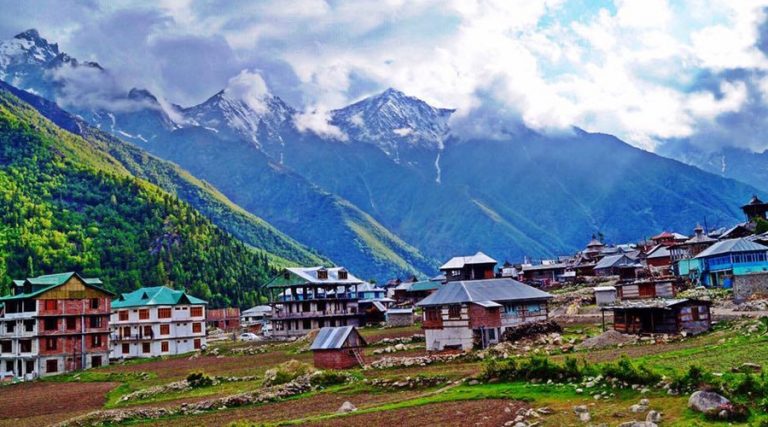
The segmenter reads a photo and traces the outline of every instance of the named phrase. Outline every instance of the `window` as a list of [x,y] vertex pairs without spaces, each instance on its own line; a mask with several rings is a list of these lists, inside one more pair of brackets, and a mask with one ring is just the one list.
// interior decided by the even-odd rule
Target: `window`
[[47,360],[46,363],[46,372],[49,373],[54,373],[58,371],[58,361],[54,359],[52,360]]
[[440,308],[433,307],[429,307],[425,309],[425,320],[428,321],[439,321],[441,318],[440,312]]
[[158,311],[158,318],[163,319],[171,318],[172,314],[172,312],[171,308],[159,308]]
[[142,343],[142,352],[146,354],[151,352],[151,344],[149,343]]
[[46,318],[44,321],[44,330],[49,331],[53,331],[57,329],[58,327],[58,323],[56,318]]
[[539,304],[529,304],[527,308],[528,313],[531,314],[537,315],[541,313],[541,305]]
[[310,312],[311,310],[311,306],[309,302],[303,302],[301,308],[303,309],[300,311],[305,312]]
[[200,323],[193,323],[192,328],[193,333],[198,333],[202,332],[202,324]]
[[122,330],[123,331],[122,334],[124,337],[130,337],[131,335],[131,327],[123,327]]
[[338,277],[340,280],[344,280],[348,279],[348,272],[345,270],[339,270],[338,273]]
[[89,320],[89,324],[90,328],[101,328],[103,324],[101,316],[91,316]]
[[34,330],[35,321],[33,320],[25,320],[24,323],[25,331],[28,332],[33,332]]
[[30,340],[20,340],[19,343],[20,348],[20,352],[25,353],[30,353],[32,350],[32,341]]
[[10,341],[4,341],[0,342],[0,352],[5,353],[11,353],[12,351],[12,342]]
[[67,319],[66,317],[66,329],[69,330],[74,330],[76,327],[76,318],[72,317],[68,317]]
[[328,279],[328,271],[324,269],[319,269],[317,272],[317,278],[322,280],[324,279]]
[[196,350],[201,348],[201,340],[199,339],[195,339],[194,342],[194,349],[196,349]]
[[47,311],[56,310],[57,308],[57,300],[45,300],[45,310]]
[[99,308],[100,302],[98,298],[92,298],[90,301],[90,308],[94,310],[96,310]]
[[147,325],[143,327],[143,333],[144,337],[152,337],[153,335],[152,327],[149,325]]
[[311,320],[303,320],[302,325],[302,329],[307,330],[308,330],[312,329],[311,322]]
[[517,305],[513,305],[509,304],[511,305],[505,305],[504,308],[504,313],[509,316],[512,317],[517,317],[519,314],[519,309]]
[[700,320],[699,311],[699,307],[697,306],[693,307],[691,307],[691,317],[692,321],[696,321]]
[[139,319],[142,320],[148,320],[149,318],[149,310],[147,309],[140,309],[139,312]]
[[91,361],[91,367],[95,368],[96,367],[100,367],[102,364],[102,357],[100,356],[92,356]]
[[13,321],[6,323],[6,327],[7,333],[9,333],[10,334],[15,332],[15,322]]
[[162,324],[161,326],[160,324],[160,335],[169,335],[170,333],[170,325],[166,324]]
[[121,347],[122,353],[123,354],[129,354],[130,352],[130,344],[126,343],[123,343]]
[[457,319],[461,317],[461,305],[455,304],[457,305],[453,305],[449,306],[449,318],[453,319]]
[[193,317],[202,317],[203,315],[203,308],[198,306],[199,307],[191,307],[190,314]]
[[58,339],[56,338],[52,338],[48,337],[50,338],[46,338],[45,344],[46,350],[56,350],[57,348],[57,343]]
[[101,347],[103,344],[102,336],[100,335],[92,335],[91,338],[91,343],[92,347]]
[[169,342],[165,341],[163,342],[161,342],[161,352],[167,353],[168,351],[169,353]]
[[491,340],[495,340],[496,338],[496,330],[494,329],[488,329],[488,338]]
[[26,372],[29,373],[30,373],[34,372],[35,368],[35,362],[31,360],[28,361],[27,360],[25,364],[26,368]]
[[119,311],[119,320],[122,321],[128,321],[129,319],[129,312],[126,310],[121,310],[123,311]]

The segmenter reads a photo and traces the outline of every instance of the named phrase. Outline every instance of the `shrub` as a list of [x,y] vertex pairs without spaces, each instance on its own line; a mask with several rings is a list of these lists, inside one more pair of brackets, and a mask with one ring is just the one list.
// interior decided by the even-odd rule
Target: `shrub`
[[661,379],[660,375],[650,370],[644,365],[636,366],[631,362],[629,358],[624,355],[619,361],[614,364],[603,365],[602,372],[604,376],[609,377],[631,384],[649,385],[657,383]]
[[263,385],[267,386],[271,386],[283,384],[290,382],[298,377],[314,371],[314,368],[305,363],[302,363],[295,360],[289,360],[274,368],[268,370],[265,374]]
[[312,375],[310,379],[311,386],[327,387],[335,385],[342,384],[348,381],[349,377],[345,374],[339,372],[329,371],[321,371]]
[[485,364],[483,373],[481,377],[485,380],[498,379],[508,381],[519,379],[519,375],[520,375],[517,362],[513,359],[505,359],[503,360],[489,359]]
[[188,374],[186,380],[190,387],[195,388],[207,387],[213,385],[213,379],[207,375],[201,372],[196,372]]
[[671,384],[672,388],[679,391],[687,391],[706,388],[713,382],[712,376],[697,365],[690,365],[687,371],[682,375],[674,377]]

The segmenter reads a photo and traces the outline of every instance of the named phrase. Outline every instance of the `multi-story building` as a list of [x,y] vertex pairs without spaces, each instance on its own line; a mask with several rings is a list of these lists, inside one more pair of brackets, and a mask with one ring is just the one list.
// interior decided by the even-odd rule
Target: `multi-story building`
[[28,379],[109,364],[109,321],[111,292],[102,288],[100,279],[89,279],[72,272],[35,277],[22,280],[13,280],[12,294],[0,298],[0,303],[4,306],[0,313],[0,373],[10,373],[14,376]]
[[112,302],[112,312],[110,324],[111,334],[110,357],[115,358],[125,358],[148,357],[181,354],[202,349],[206,343],[205,315],[207,302],[180,291],[161,286],[142,288],[132,292],[122,294]]
[[307,268],[286,268],[267,285],[267,289],[273,292],[272,305],[273,309],[272,318],[274,336],[301,336],[312,330],[325,327],[348,326],[360,326],[364,315],[358,308],[358,287],[362,288],[364,282],[354,276],[342,267],[329,268],[321,267],[311,267]]

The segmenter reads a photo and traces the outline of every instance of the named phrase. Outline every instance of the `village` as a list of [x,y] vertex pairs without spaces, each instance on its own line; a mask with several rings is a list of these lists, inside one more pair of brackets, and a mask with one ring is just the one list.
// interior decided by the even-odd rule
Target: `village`
[[555,425],[606,425],[639,426],[705,424],[711,422],[767,424],[768,382],[761,372],[768,361],[768,233],[768,204],[755,197],[742,206],[745,222],[711,231],[696,223],[688,236],[669,229],[637,242],[610,245],[596,235],[577,253],[535,263],[499,261],[482,252],[450,258],[433,278],[396,278],[380,284],[368,283],[341,266],[286,267],[266,285],[270,302],[250,308],[211,308],[207,302],[184,291],[162,286],[149,286],[117,295],[99,281],[71,271],[15,280],[12,294],[0,297],[0,425],[93,425],[126,423],[216,425],[359,425],[410,420],[407,424],[536,426]]

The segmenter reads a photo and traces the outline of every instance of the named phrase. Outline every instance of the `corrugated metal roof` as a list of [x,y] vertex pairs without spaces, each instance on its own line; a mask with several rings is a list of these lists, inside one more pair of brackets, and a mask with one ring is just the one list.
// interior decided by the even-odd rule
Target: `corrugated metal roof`
[[[347,339],[355,329],[353,326],[344,326],[340,327],[324,327],[320,329],[317,336],[311,345],[310,350],[315,350],[338,349],[342,348]],[[360,340],[365,343],[364,339],[360,336]]]
[[666,258],[670,257],[670,253],[668,247],[667,247],[663,245],[658,245],[657,247],[651,250],[647,256],[647,258],[651,259],[660,258]]
[[547,264],[527,265],[523,265],[521,269],[525,272],[530,271],[551,270],[558,269],[563,269],[567,267],[567,263],[555,263],[551,264]]
[[413,314],[413,308],[391,308],[387,310],[387,314]]
[[768,251],[768,247],[744,238],[740,238],[738,239],[731,239],[719,241],[698,254],[695,258],[699,259],[731,253],[748,252]]
[[482,252],[478,252],[472,256],[463,256],[455,257],[451,259],[442,266],[441,265],[440,270],[451,269],[458,269],[462,268],[466,265],[482,264],[486,264],[491,263],[495,264],[498,262],[496,260],[488,256]]
[[420,282],[413,283],[407,291],[407,292],[411,292],[428,291],[438,289],[442,284],[438,282],[428,281],[422,281]]
[[620,266],[633,266],[636,262],[624,254],[618,254],[604,257],[596,264],[594,268],[595,270]]
[[241,316],[253,315],[260,314],[271,313],[272,311],[272,307],[268,305],[259,305],[246,310],[241,313]]
[[[95,278],[84,278],[77,273],[73,272],[62,273],[40,276],[23,280],[14,280],[13,282],[17,288],[22,287],[29,283],[31,289],[29,293],[18,293],[14,295],[8,295],[4,296],[0,299],[5,300],[16,300],[34,297],[64,284],[75,276],[88,286],[110,295],[114,295],[114,293],[102,287],[102,280]],[[17,293],[22,289],[16,289]]]
[[438,305],[472,302],[489,301],[504,301],[546,299],[553,298],[550,294],[509,278],[448,282],[435,292],[418,303],[419,306]]
[[656,298],[658,299],[634,300],[625,300],[620,303],[604,307],[606,309],[640,309],[661,308],[666,309],[687,302],[692,301],[709,304],[711,302],[691,299],[670,299]]
[[183,291],[171,289],[164,286],[150,287],[141,288],[135,291],[121,294],[118,298],[112,301],[111,308],[122,308],[144,306],[167,305],[176,305],[182,303],[204,305],[208,302],[190,295]]
[[502,305],[497,303],[493,301],[474,301],[473,303],[486,308],[501,307]]

